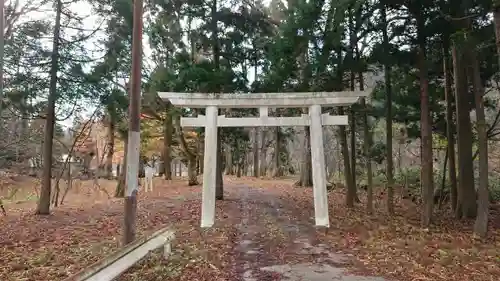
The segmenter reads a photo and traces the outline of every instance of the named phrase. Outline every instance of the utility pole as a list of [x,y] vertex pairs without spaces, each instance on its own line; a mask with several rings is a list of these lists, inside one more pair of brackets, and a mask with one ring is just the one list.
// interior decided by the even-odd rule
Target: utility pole
[[124,210],[124,233],[123,244],[125,245],[135,240],[136,232],[137,193],[138,189],[139,158],[140,140],[140,113],[141,91],[141,71],[142,49],[142,36],[143,0],[133,0],[133,25],[132,48],[132,60],[129,99],[129,125],[127,153],[126,182],[126,188]]

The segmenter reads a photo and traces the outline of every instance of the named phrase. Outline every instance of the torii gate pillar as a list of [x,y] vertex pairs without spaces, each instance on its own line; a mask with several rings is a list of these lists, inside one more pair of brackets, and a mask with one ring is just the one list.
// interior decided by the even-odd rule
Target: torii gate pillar
[[[331,116],[327,114],[322,114],[322,106],[348,106],[354,103],[361,97],[368,96],[369,91],[356,91],[352,92],[293,93],[268,93],[234,94],[177,93],[165,92],[159,92],[160,98],[170,101],[174,106],[192,108],[206,108],[206,116],[200,115],[194,118],[181,117],[181,127],[205,127],[205,140],[203,186],[201,221],[201,227],[212,227],[215,219],[215,202],[217,154],[217,131],[219,127],[306,126],[310,126],[310,136],[315,216],[315,226],[329,227],[329,215],[326,184],[327,186],[324,152],[323,134],[322,125],[348,125],[348,116]],[[218,108],[259,108],[260,117],[251,117],[229,118],[218,116]],[[309,115],[304,114],[300,117],[268,117],[268,107],[278,108],[291,107],[308,107]]]
[[215,214],[216,188],[216,183],[217,151],[217,134],[218,128],[217,126],[218,110],[217,106],[207,106],[206,111],[205,141],[204,148],[204,158],[203,181],[201,223],[201,227],[210,227],[214,224]]
[[312,169],[313,191],[315,214],[315,221],[317,226],[324,226],[329,227],[329,215],[328,211],[327,188],[326,170],[324,153],[323,132],[321,116],[321,105],[313,105],[309,107],[309,114],[311,119],[310,132],[310,139],[311,155]]

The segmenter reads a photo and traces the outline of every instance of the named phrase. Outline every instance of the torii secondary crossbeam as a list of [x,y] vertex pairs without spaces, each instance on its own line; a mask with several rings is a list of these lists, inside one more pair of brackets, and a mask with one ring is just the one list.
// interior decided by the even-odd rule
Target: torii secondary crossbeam
[[[315,226],[329,227],[329,217],[326,185],[327,185],[324,154],[323,132],[322,125],[348,125],[348,116],[331,116],[321,112],[322,106],[348,106],[356,102],[359,98],[368,96],[370,91],[344,92],[264,93],[239,94],[187,93],[162,92],[158,93],[161,99],[170,101],[171,105],[188,108],[206,108],[206,115],[192,118],[181,117],[181,127],[205,127],[205,139],[201,227],[213,227],[215,216],[215,197],[217,153],[217,133],[218,127],[255,127],[278,126],[310,126],[310,136],[314,203],[315,211]],[[229,118],[218,114],[218,108],[259,108],[260,117],[243,117]],[[304,114],[299,117],[268,117],[268,108],[286,108],[284,107],[309,108],[309,114]]]

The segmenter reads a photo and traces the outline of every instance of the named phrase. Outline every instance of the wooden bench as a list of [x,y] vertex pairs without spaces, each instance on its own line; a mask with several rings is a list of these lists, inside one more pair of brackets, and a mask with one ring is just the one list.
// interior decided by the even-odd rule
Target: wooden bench
[[150,252],[163,247],[163,255],[167,259],[171,252],[171,243],[174,238],[174,231],[167,227],[160,230],[144,238],[142,238],[126,246],[103,260],[97,262],[65,280],[66,281],[112,281],[123,273],[150,253]]

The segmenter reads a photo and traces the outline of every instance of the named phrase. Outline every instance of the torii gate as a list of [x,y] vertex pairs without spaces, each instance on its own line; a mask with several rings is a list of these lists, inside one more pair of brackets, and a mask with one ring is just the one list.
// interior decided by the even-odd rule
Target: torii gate
[[[371,91],[347,91],[343,92],[316,92],[229,94],[158,92],[159,97],[175,106],[190,108],[206,108],[206,116],[201,115],[193,118],[181,117],[181,127],[205,127],[204,171],[203,177],[201,227],[213,227],[215,216],[215,197],[217,153],[217,133],[218,127],[265,127],[288,126],[310,126],[310,137],[312,168],[313,190],[316,226],[329,227],[329,217],[326,187],[327,183],[325,165],[323,135],[322,125],[348,125],[348,117],[344,115],[336,116],[321,113],[322,106],[348,106],[358,101],[359,97],[367,97]],[[229,118],[218,114],[218,108],[259,108],[260,117],[241,117]],[[302,108],[306,106],[309,110],[309,114],[303,114],[299,117],[268,117],[268,108],[286,108]]]

